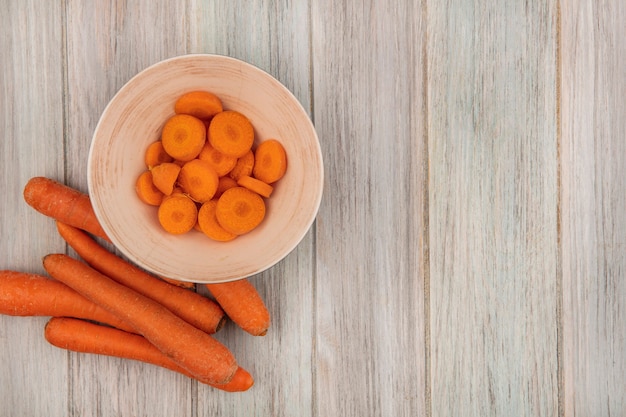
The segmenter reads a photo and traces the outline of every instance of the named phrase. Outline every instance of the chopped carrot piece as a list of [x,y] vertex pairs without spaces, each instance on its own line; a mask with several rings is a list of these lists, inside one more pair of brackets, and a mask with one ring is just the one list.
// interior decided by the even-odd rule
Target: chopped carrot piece
[[255,152],[255,164],[252,172],[254,177],[270,185],[283,177],[286,171],[287,165],[287,159],[285,150],[281,143],[275,139],[271,139],[263,141],[259,144]]
[[165,195],[171,195],[173,191],[181,169],[180,165],[170,162],[165,162],[151,168],[151,170],[154,186]]
[[205,91],[192,91],[181,95],[175,103],[175,113],[180,114],[187,114],[203,120],[208,119],[223,111],[222,103],[218,96],[212,93]]
[[147,170],[142,172],[137,179],[135,188],[137,195],[142,202],[149,205],[156,206],[160,205],[163,199],[164,195],[154,184],[151,171]]
[[236,181],[232,178],[229,176],[223,176],[219,178],[218,186],[214,197],[215,198],[219,198],[223,193],[225,191],[230,188],[232,188],[238,186],[237,181]]
[[208,135],[211,145],[221,153],[238,158],[246,154],[252,147],[254,140],[254,129],[248,118],[239,112],[230,110],[231,111],[224,111],[216,115],[212,120],[209,126]]
[[173,158],[168,154],[163,147],[162,142],[159,140],[150,144],[146,150],[145,155],[145,164],[148,169],[165,162],[172,162]]
[[198,158],[207,162],[213,167],[216,172],[220,177],[225,175],[229,173],[235,166],[237,162],[237,158],[230,156],[224,154],[218,151],[207,141],[198,156]]
[[215,171],[208,162],[198,159],[193,159],[185,164],[181,169],[179,176],[179,184],[184,191],[195,201],[202,203],[209,200],[214,196],[218,186],[219,178]]
[[236,238],[237,235],[226,230],[218,223],[216,216],[217,199],[213,199],[204,203],[200,208],[198,212],[198,224],[201,230],[205,235],[214,240],[224,242],[230,241]]
[[246,175],[250,176],[252,173],[255,161],[255,157],[253,151],[251,150],[241,157],[239,157],[235,166],[229,173],[228,175],[236,181],[242,176]]
[[197,220],[197,206],[193,200],[183,194],[177,194],[166,197],[158,208],[158,220],[162,227],[168,232],[172,234],[182,234],[187,232],[193,228]]
[[246,188],[264,197],[269,198],[273,190],[272,186],[262,181],[252,177],[248,176],[241,176],[237,182],[238,185]]
[[161,141],[165,150],[172,158],[183,161],[188,161],[197,157],[206,141],[206,131],[204,123],[199,118],[184,114],[177,114],[168,119],[163,127]]
[[257,194],[243,187],[234,187],[224,192],[217,202],[216,211],[216,217],[220,225],[229,232],[239,235],[247,233],[259,225],[265,216],[265,204],[262,198]]

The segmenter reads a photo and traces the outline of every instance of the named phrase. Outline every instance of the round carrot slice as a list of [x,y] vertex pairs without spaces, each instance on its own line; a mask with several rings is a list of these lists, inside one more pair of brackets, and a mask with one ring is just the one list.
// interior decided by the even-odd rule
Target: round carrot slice
[[206,141],[206,131],[204,123],[199,118],[184,114],[177,114],[168,119],[163,127],[161,139],[163,147],[168,154],[174,159],[182,161],[188,161],[196,158],[202,149]]
[[246,154],[252,147],[254,140],[254,130],[252,125],[246,116],[236,111],[224,111],[214,116],[209,126],[208,133],[209,141],[213,147],[223,154],[238,158]]
[[233,168],[228,175],[236,181],[242,176],[247,175],[252,175],[252,172],[254,165],[255,158],[252,149],[242,156],[238,158],[236,164]]
[[212,93],[205,91],[192,91],[181,95],[175,103],[175,113],[180,114],[187,114],[204,120],[212,117],[223,110],[222,103],[218,96]]
[[165,198],[158,209],[158,220],[162,227],[168,232],[174,234],[182,234],[191,230],[197,222],[197,207],[194,201],[185,195],[178,193]]
[[238,186],[237,181],[228,176],[223,176],[219,178],[218,187],[214,196],[214,198],[219,198],[223,193],[225,191],[228,189]]
[[216,172],[220,177],[225,175],[231,171],[236,164],[238,159],[234,157],[226,155],[222,153],[217,150],[207,141],[198,156],[198,158],[207,162],[214,168]]
[[160,205],[163,199],[164,195],[153,183],[152,174],[150,170],[146,170],[137,178],[136,183],[136,192],[140,200],[145,203],[149,205],[156,206]]
[[270,185],[283,177],[286,171],[287,165],[287,159],[285,150],[281,143],[275,139],[269,139],[260,143],[255,152],[255,161],[252,173],[254,177]]
[[167,153],[163,147],[162,143],[160,140],[151,143],[146,150],[144,159],[145,161],[146,167],[151,168],[162,163],[167,162],[172,162],[173,158],[169,155]]
[[183,190],[194,200],[201,203],[209,200],[214,196],[218,186],[219,178],[215,171],[208,162],[198,159],[194,159],[184,164],[181,169],[178,179],[178,183]]
[[205,235],[214,240],[224,242],[230,241],[237,237],[237,235],[226,230],[221,226],[217,220],[216,213],[217,199],[213,199],[203,203],[198,212],[198,224],[200,229]]
[[266,198],[269,198],[273,191],[273,187],[265,182],[249,176],[242,176],[237,182],[238,185],[246,188]]
[[266,210],[264,201],[261,196],[243,187],[235,187],[226,190],[218,200],[216,207],[216,216],[217,220],[222,227],[233,234],[241,235],[249,232],[259,225],[264,218]]

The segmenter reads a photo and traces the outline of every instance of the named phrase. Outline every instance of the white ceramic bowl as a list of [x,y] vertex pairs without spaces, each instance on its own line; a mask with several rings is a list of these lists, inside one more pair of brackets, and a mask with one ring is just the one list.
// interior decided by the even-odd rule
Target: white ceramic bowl
[[[225,282],[248,277],[270,268],[290,253],[304,237],[316,217],[323,191],[323,166],[319,142],[313,125],[306,112],[290,91],[270,75],[254,66],[233,58],[216,55],[185,55],[160,62],[140,72],[119,90],[104,111],[94,133],[89,154],[88,169],[89,194],[96,214],[103,228],[115,246],[134,263],[155,274],[180,280],[201,283]],[[255,144],[270,138],[280,139],[285,148],[288,160],[286,175],[275,184],[274,192],[267,201],[266,217],[258,228],[229,242],[215,242],[196,230],[182,235],[170,235],[158,224],[156,208],[140,202],[135,191],[135,180],[144,169],[144,152],[149,143],[159,139],[163,124],[174,112],[174,102],[181,94],[194,90],[205,90],[219,95],[225,108],[239,111],[250,119],[255,129]]]

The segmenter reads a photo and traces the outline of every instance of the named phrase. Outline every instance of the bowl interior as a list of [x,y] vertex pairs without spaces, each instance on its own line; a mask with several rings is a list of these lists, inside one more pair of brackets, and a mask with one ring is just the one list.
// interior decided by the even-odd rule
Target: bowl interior
[[[147,68],[129,81],[115,96],[106,108],[96,128],[89,153],[88,174],[89,193],[96,215],[114,245],[133,262],[155,274],[186,281],[205,283],[230,281],[253,275],[270,267],[285,257],[302,239],[312,224],[320,204],[323,184],[323,169],[320,147],[315,130],[306,112],[297,100],[282,84],[260,69],[237,59],[213,55],[187,55],[163,61]],[[247,116],[255,127],[255,143],[271,138],[279,139],[285,148],[289,160],[286,175],[275,184],[274,192],[266,202],[266,217],[257,229],[230,242],[216,242],[196,231],[177,236],[164,232],[158,223],[155,208],[140,202],[135,193],[135,179],[145,169],[144,152],[149,144],[159,139],[163,123],[172,115],[175,101],[182,93],[194,90],[211,91],[220,97],[225,108],[239,111]]]

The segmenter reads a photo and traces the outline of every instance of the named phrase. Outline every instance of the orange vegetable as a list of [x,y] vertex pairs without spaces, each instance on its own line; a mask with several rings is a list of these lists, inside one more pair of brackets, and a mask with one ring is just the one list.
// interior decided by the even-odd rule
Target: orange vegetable
[[226,316],[220,306],[210,299],[192,291],[170,284],[151,275],[104,248],[86,234],[73,227],[57,222],[58,231],[63,238],[87,264],[96,270],[114,280],[158,302],[180,317],[196,327],[210,334],[217,332],[222,326]]
[[0,272],[0,314],[15,316],[65,316],[85,319],[107,324],[124,330],[133,331],[131,327],[117,317],[95,304],[64,284],[41,275],[5,270]]
[[[104,355],[139,361],[162,367],[180,373],[189,377],[194,378],[188,371],[178,365],[142,336],[72,318],[54,317],[47,322],[44,333],[47,341],[56,347],[77,352]],[[208,381],[199,380],[218,389],[231,392],[245,391],[251,387],[254,382],[251,375],[244,369],[239,367],[230,381],[225,384],[214,384]]]
[[234,168],[230,171],[228,175],[236,181],[242,176],[246,175],[250,176],[252,173],[255,161],[254,158],[254,154],[252,150],[250,150],[243,156],[238,159]]
[[224,242],[230,241],[236,238],[238,236],[227,231],[217,222],[216,213],[217,200],[213,199],[206,202],[202,205],[198,212],[198,224],[201,230],[205,235],[214,240]]
[[168,196],[172,194],[179,174],[181,170],[181,166],[171,162],[165,162],[155,166],[151,170],[153,183],[155,187],[165,195]]
[[236,281],[212,284],[205,284],[208,289],[222,307],[231,320],[244,330],[249,333],[256,336],[262,336],[266,334],[270,325],[270,314],[259,294],[256,289],[248,279],[242,279]]
[[25,186],[23,193],[26,203],[39,212],[47,216],[79,228],[110,242],[110,240],[100,225],[96,217],[88,195],[51,179],[43,177],[34,177],[29,180]]
[[257,194],[243,187],[234,187],[224,192],[217,202],[216,211],[216,216],[219,223],[226,230],[234,234],[241,235],[247,233],[252,230],[261,223],[265,215],[265,204],[262,198]]
[[187,114],[203,120],[209,119],[223,111],[222,103],[218,96],[206,91],[191,91],[180,96],[175,103],[175,113],[180,114]]
[[209,141],[214,148],[223,154],[238,158],[246,154],[252,147],[254,140],[254,129],[247,117],[240,113],[235,111],[224,111],[216,115],[211,121],[208,131],[208,137]]
[[287,165],[287,159],[285,150],[281,143],[275,139],[270,139],[264,141],[259,144],[255,151],[255,163],[252,173],[254,177],[270,185],[283,177],[286,171]]
[[191,282],[182,281],[175,279],[167,277],[162,276],[158,276],[158,278],[172,285],[190,290],[195,290],[196,286],[195,283]]
[[237,182],[232,178],[229,176],[223,176],[219,178],[218,185],[216,192],[214,196],[215,199],[219,198],[223,193],[225,191],[230,188],[232,188],[238,186]]
[[269,198],[273,191],[273,187],[265,182],[249,176],[241,176],[237,182],[238,185],[246,188],[264,197]]
[[152,143],[147,147],[144,158],[145,164],[148,169],[165,162],[172,162],[173,158],[168,154],[163,147],[162,143],[160,140]]
[[214,195],[217,189],[219,178],[216,172],[208,162],[198,159],[193,159],[185,164],[181,169],[179,176],[179,185],[194,201],[202,203],[211,199]]
[[199,118],[184,114],[177,114],[168,119],[163,127],[161,139],[164,149],[172,158],[182,161],[188,161],[197,157],[205,143],[206,139],[206,131],[204,123]]
[[218,151],[207,141],[198,156],[198,159],[208,162],[215,171],[219,177],[223,176],[227,174],[233,169],[237,162],[237,158],[230,156],[225,155]]
[[160,205],[162,201],[164,196],[163,192],[158,189],[154,184],[153,180],[152,171],[146,170],[140,174],[136,181],[135,189],[137,195],[141,201],[149,205],[156,206]]
[[193,200],[192,200],[184,194],[177,193],[166,197],[158,208],[157,216],[160,224],[168,233],[175,234],[184,234],[193,228],[197,220],[197,207]]
[[124,320],[166,355],[197,378],[211,384],[224,384],[232,379],[238,367],[236,360],[228,349],[210,335],[197,328],[175,315],[161,304],[144,296],[133,290],[112,280],[84,263],[63,254],[51,254],[44,257],[43,262],[44,267],[51,276],[63,282],[87,298]]

